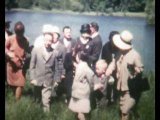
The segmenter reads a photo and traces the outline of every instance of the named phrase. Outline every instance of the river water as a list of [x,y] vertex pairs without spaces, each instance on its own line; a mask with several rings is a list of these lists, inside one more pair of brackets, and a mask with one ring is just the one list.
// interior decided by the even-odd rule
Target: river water
[[124,30],[128,30],[132,32],[134,37],[133,41],[133,45],[136,49],[141,54],[143,62],[145,67],[145,71],[151,71],[149,70],[155,71],[155,28],[156,27],[147,25],[146,21],[144,18],[134,17],[124,17],[104,16],[97,16],[77,15],[71,15],[62,13],[62,14],[45,13],[25,12],[6,12],[4,17],[8,20],[12,21],[11,26],[11,30],[13,31],[14,24],[18,21],[22,21],[24,23],[25,27],[25,35],[29,37],[30,42],[30,46],[34,42],[35,38],[41,34],[42,34],[42,28],[43,24],[51,24],[55,25],[59,27],[62,34],[62,30],[65,25],[69,25],[72,29],[72,34],[73,38],[77,38],[80,34],[80,29],[82,24],[87,23],[89,23],[93,21],[97,22],[99,25],[99,31],[103,41],[103,44],[108,41],[108,37],[110,32],[114,30],[116,30],[120,32]]

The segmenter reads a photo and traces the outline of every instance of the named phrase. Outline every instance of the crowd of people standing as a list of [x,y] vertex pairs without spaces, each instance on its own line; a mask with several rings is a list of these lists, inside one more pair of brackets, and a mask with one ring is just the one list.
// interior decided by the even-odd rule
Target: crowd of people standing
[[55,93],[57,96],[66,95],[65,103],[66,102],[70,110],[76,113],[76,118],[80,120],[86,120],[86,115],[98,107],[106,107],[110,104],[114,103],[118,98],[120,98],[119,102],[121,114],[121,120],[129,120],[130,112],[137,104],[141,93],[139,92],[135,95],[132,94],[128,85],[128,81],[143,72],[143,64],[139,53],[134,48],[132,45],[133,36],[131,32],[127,30],[121,32],[115,31],[111,31],[109,35],[109,40],[103,45],[102,39],[99,32],[99,25],[95,22],[93,22],[81,25],[80,32],[80,36],[76,39],[73,38],[71,34],[72,30],[70,26],[64,26],[63,30],[63,35],[61,35],[59,27],[48,24],[43,25],[42,30],[42,34],[35,39],[33,46],[29,46],[28,38],[24,35],[25,31],[25,25],[20,21],[15,24],[14,30],[14,34],[8,31],[7,25],[11,23],[6,21],[5,32],[5,45],[6,67],[6,78],[7,83],[15,93],[16,100],[20,99],[22,95],[22,91],[25,86],[25,79],[26,69],[29,69],[30,82],[34,87],[34,94],[35,100],[39,99],[42,103],[44,112],[50,112],[50,104],[51,98],[55,96]]

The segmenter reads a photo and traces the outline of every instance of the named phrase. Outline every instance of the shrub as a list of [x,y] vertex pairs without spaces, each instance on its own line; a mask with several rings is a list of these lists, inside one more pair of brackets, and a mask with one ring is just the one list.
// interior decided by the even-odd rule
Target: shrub
[[17,0],[18,7],[21,8],[31,8],[32,4],[33,4],[32,0]]

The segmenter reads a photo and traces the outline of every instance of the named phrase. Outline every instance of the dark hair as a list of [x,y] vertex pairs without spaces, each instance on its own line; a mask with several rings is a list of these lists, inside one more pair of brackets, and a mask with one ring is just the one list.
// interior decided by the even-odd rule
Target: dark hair
[[79,53],[78,51],[76,55],[78,55],[79,59],[83,61],[86,61],[86,63],[88,59],[87,55],[88,54],[83,51],[79,51]]
[[71,29],[70,26],[64,26],[63,29],[63,33],[65,29]]
[[99,27],[97,23],[95,22],[91,22],[90,24],[97,32],[99,29]]
[[119,32],[117,31],[111,31],[109,35],[109,41],[112,41],[112,39],[115,34],[119,34]]
[[23,35],[25,31],[25,28],[22,22],[20,21],[18,21],[15,25],[14,30],[17,35]]
[[80,33],[83,34],[81,33],[86,33],[91,34],[90,25],[88,24],[83,24],[81,27]]
[[6,21],[5,24],[5,28],[9,28],[10,26],[11,21]]

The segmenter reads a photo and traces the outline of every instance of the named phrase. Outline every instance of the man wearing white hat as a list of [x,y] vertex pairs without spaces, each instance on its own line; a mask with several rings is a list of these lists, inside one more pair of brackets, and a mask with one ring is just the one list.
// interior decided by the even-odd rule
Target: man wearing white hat
[[34,47],[32,51],[30,65],[30,76],[31,84],[35,85],[34,86],[34,92],[35,100],[41,101],[40,100],[40,99],[42,100],[43,108],[44,112],[46,112],[50,111],[50,101],[52,89],[52,84],[54,84],[53,75],[54,77],[55,67],[55,63],[54,65],[56,58],[56,51],[53,50],[51,46],[53,42],[53,34],[44,34],[43,42],[44,41],[41,46]]
[[43,26],[42,31],[43,35],[38,36],[35,41],[34,43],[34,47],[38,47],[43,45],[44,43],[44,35],[47,34],[52,34],[53,32],[53,26],[50,24],[46,24],[44,25]]
[[[136,104],[137,103],[140,96],[137,98],[136,97],[131,95],[131,92],[129,87],[128,84],[129,79],[131,79],[135,77],[140,73],[142,73],[143,69],[143,64],[141,60],[141,58],[139,54],[133,47],[131,43],[133,36],[129,31],[125,30],[120,35],[118,34],[113,36],[113,42],[115,45],[119,50],[119,51],[115,59],[113,66],[115,65],[116,65],[117,69],[116,72],[117,70],[116,76],[118,81],[117,82],[117,90],[120,91],[120,108],[122,115],[122,119],[120,120],[129,120],[129,114],[131,109],[133,109]],[[115,68],[113,67],[112,71]],[[132,66],[132,70],[130,69]],[[139,94],[138,92],[137,94]]]

